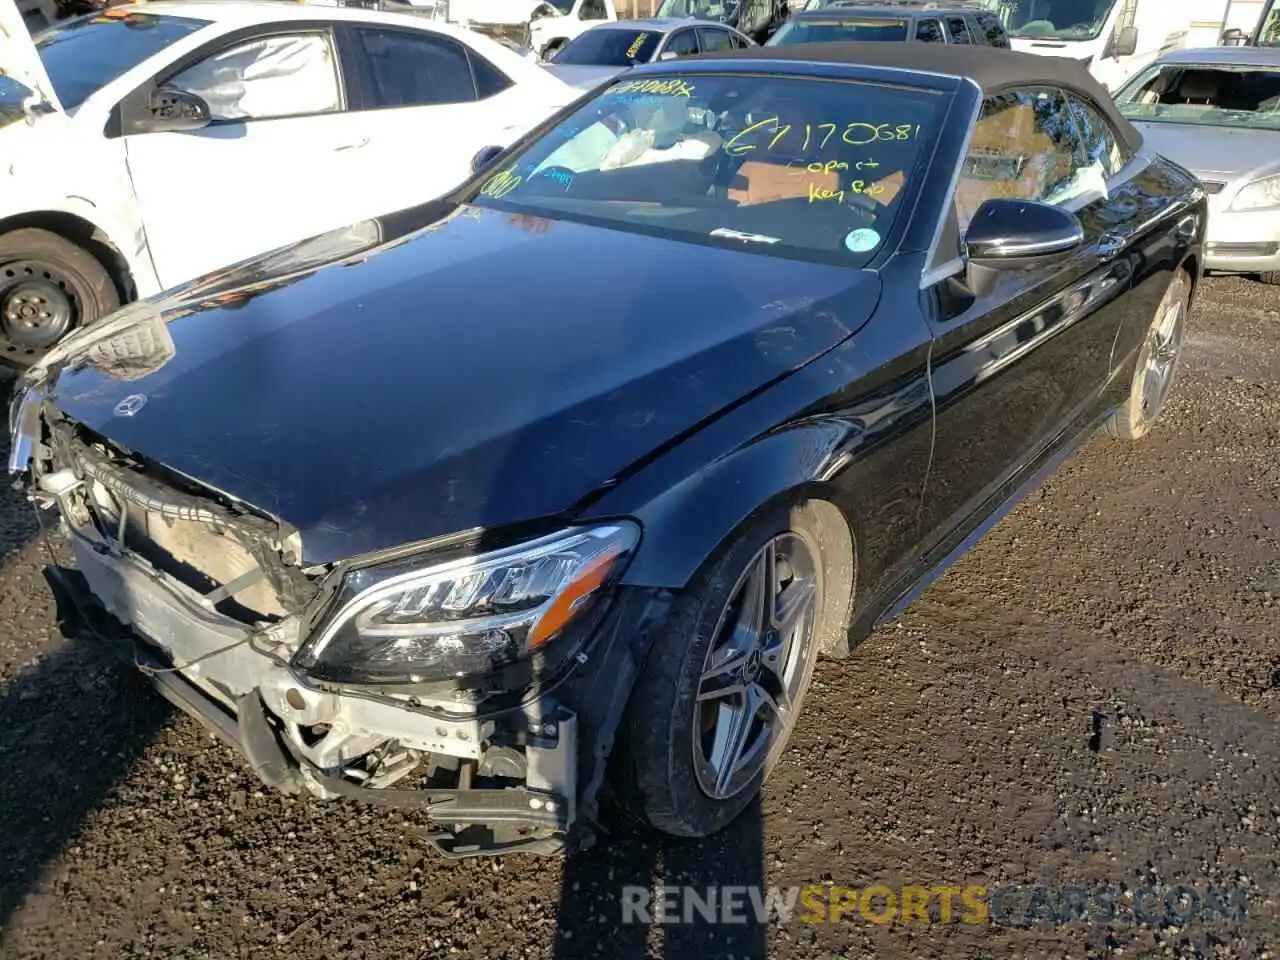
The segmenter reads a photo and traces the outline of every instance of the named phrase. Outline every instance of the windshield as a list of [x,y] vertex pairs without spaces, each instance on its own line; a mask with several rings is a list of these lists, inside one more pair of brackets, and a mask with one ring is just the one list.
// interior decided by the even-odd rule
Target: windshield
[[731,21],[736,14],[739,6],[738,0],[663,0],[657,12],[657,17],[673,17],[677,18],[694,17],[720,21]]
[[906,40],[908,35],[908,22],[902,19],[876,18],[848,18],[814,19],[807,18],[788,22],[765,45],[770,46],[833,41],[886,41],[901,42]]
[[1259,129],[1280,130],[1280,68],[1194,64],[1166,64],[1149,67],[1117,93],[1116,102],[1121,113],[1131,120]]
[[185,17],[161,16],[138,13],[121,14],[110,12],[101,15],[65,21],[38,34],[35,44],[55,92],[63,107],[68,110],[78,107],[91,95],[135,66],[160,52],[175,42],[207,25],[208,21]]
[[1100,35],[1117,0],[987,0],[987,6],[999,15],[1010,37],[1021,39],[1073,41],[1092,40]]
[[579,65],[628,66],[650,62],[661,38],[659,32],[630,29],[596,27],[585,32],[565,46],[553,60],[556,64]]
[[857,266],[873,258],[911,191],[922,148],[937,136],[935,123],[941,97],[927,90],[821,79],[687,74],[621,79],[606,88],[486,179],[474,200],[478,205],[557,219],[568,219],[684,241],[739,246],[754,252],[795,256]]

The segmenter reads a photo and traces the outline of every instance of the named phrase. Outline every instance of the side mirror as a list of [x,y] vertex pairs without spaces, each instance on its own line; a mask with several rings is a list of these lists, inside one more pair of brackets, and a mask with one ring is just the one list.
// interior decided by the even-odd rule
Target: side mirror
[[144,123],[148,132],[187,132],[202,129],[212,122],[211,110],[207,102],[196,94],[171,88],[162,88],[152,92],[149,99],[149,115]]
[[482,148],[473,156],[471,163],[471,170],[474,175],[478,175],[492,164],[492,163],[503,151],[503,147],[490,145]]
[[678,58],[679,54],[673,51],[665,51],[660,53],[657,59],[660,61],[669,61]]
[[1224,31],[1221,37],[1221,44],[1227,46],[1238,46],[1246,44],[1249,36],[1240,28],[1231,28]]
[[998,198],[987,200],[981,205],[968,226],[964,238],[969,268],[969,285],[977,293],[983,293],[994,278],[992,272],[1054,263],[1068,257],[1079,249],[1085,239],[1082,224],[1075,214],[1058,207],[1038,202]]
[[1136,52],[1138,41],[1138,27],[1130,25],[1123,28],[1114,36],[1110,51],[1110,55],[1115,58],[1131,56]]

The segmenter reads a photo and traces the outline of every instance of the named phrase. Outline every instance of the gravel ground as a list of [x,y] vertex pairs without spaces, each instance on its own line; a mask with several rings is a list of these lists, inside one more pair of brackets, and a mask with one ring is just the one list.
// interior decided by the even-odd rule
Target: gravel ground
[[[184,717],[174,716],[133,674],[57,637],[28,512],[8,490],[0,496],[0,764],[0,954],[18,957],[387,957],[778,957],[1273,956],[1280,938],[1280,744],[1280,292],[1240,279],[1209,280],[1190,329],[1181,380],[1164,421],[1145,444],[1094,441],[1043,490],[1022,505],[896,623],[879,631],[848,661],[822,665],[794,743],[755,813],[710,842],[659,844],[620,826],[610,846],[569,862],[516,858],[449,863],[424,852],[407,821],[380,811],[265,795],[231,753]],[[855,913],[838,923],[623,925],[621,885],[661,883],[806,885],[827,882],[851,885],[1109,885],[1123,889],[1184,884],[1247,891],[1248,918],[1177,924],[873,924]]]

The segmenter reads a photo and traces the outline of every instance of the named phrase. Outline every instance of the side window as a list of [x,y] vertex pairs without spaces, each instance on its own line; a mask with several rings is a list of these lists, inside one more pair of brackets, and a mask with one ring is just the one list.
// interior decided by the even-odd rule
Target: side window
[[694,30],[686,29],[671,35],[663,53],[676,53],[679,57],[698,53],[698,41]]
[[1078,161],[1082,168],[1096,167],[1104,179],[1114,176],[1130,160],[1130,155],[1109,122],[1097,107],[1083,98],[1069,92],[1065,94],[1069,111],[1078,135],[1080,154]]
[[473,72],[478,99],[482,100],[500,93],[513,85],[513,81],[505,74],[473,51],[467,51]]
[[970,44],[971,42],[965,20],[963,16],[951,16],[946,18],[946,24],[950,42],[956,44]]
[[169,79],[165,85],[200,96],[208,103],[213,120],[244,121],[332,113],[341,110],[341,96],[332,41],[327,33],[272,36],[246,42],[212,55]]
[[735,33],[729,35],[731,44],[734,49],[744,49],[749,46],[748,42],[742,37]]
[[933,19],[924,19],[917,22],[916,35],[916,40],[921,42],[946,43],[940,21]]
[[373,108],[397,108],[470,102],[477,99],[477,93],[466,51],[456,41],[423,33],[361,27],[356,30],[358,46],[367,61]]
[[988,44],[994,47],[1009,49],[1011,45],[1006,32],[999,19],[991,14],[978,14],[977,23],[985,36]]
[[1026,88],[995,95],[984,101],[956,189],[956,206],[962,230],[985,200],[997,197],[1063,203],[1083,191],[1077,173],[1082,149],[1061,91],[1051,88]]
[[713,52],[733,49],[732,37],[727,31],[715,29],[704,29],[698,30],[701,52]]
[[607,20],[608,16],[603,0],[583,0],[580,10],[579,18],[584,21]]

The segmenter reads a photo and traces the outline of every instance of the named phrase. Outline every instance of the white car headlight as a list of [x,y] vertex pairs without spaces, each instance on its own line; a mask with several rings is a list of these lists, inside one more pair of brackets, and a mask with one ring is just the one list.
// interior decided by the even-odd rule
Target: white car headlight
[[18,474],[26,470],[31,460],[39,428],[38,419],[40,394],[39,389],[19,382],[9,408],[9,425],[10,445],[9,468],[10,474]]
[[293,664],[309,676],[333,682],[400,684],[481,678],[510,664],[537,659],[542,670],[553,668],[572,652],[562,642],[616,580],[641,538],[637,525],[622,521],[593,527],[572,529],[494,552],[428,565],[418,558],[354,570],[345,575],[327,617],[297,654]]
[[1230,210],[1240,212],[1280,208],[1280,174],[1255,181],[1243,187],[1230,204]]

